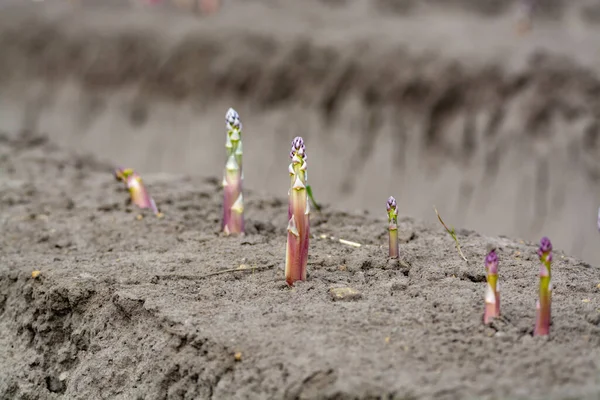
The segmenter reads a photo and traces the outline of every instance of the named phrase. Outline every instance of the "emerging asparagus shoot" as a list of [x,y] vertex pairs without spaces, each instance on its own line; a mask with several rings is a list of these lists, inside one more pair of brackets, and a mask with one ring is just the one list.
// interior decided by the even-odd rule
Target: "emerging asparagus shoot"
[[386,207],[388,216],[389,228],[389,258],[398,258],[399,256],[398,230],[397,219],[398,213],[396,201],[394,197],[390,196],[387,201]]
[[227,133],[226,140],[227,160],[223,180],[224,196],[222,226],[223,231],[226,235],[233,234],[244,234],[243,200],[242,187],[243,178],[242,165],[242,142],[241,138],[242,126],[239,115],[234,109],[230,108],[226,114],[226,125]]
[[150,208],[155,215],[160,216],[162,215],[157,207],[155,202],[149,194],[140,176],[130,168],[117,168],[114,173],[115,178],[124,182],[129,192],[132,203],[143,209]]
[[287,238],[285,274],[287,284],[291,286],[295,281],[302,280],[306,280],[306,267],[308,258],[309,236],[309,223],[310,207],[306,188],[307,184],[307,166],[304,140],[300,137],[296,137],[292,142],[292,148],[290,154],[291,162],[288,168],[291,182],[288,194],[289,196]]
[[540,242],[540,246],[538,250],[538,255],[541,261],[540,272],[540,276],[539,299],[537,304],[536,321],[534,336],[541,336],[548,335],[550,330],[551,316],[551,293],[552,289],[551,278],[552,246],[550,239],[546,237],[543,237]]
[[487,278],[487,282],[485,296],[484,324],[488,324],[492,319],[500,316],[500,299],[498,279],[498,258],[494,249],[492,249],[487,256],[485,260],[485,266]]

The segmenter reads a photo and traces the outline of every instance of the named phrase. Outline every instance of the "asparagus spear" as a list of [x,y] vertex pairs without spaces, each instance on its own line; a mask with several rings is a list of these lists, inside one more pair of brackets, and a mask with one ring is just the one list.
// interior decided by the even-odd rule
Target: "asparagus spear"
[[227,133],[226,140],[227,160],[223,179],[224,195],[222,227],[225,234],[244,234],[243,200],[242,187],[243,178],[242,165],[242,142],[241,138],[242,126],[239,115],[234,109],[230,108],[226,114],[226,125]]
[[292,148],[290,154],[291,162],[288,169],[290,177],[290,188],[288,194],[289,196],[287,238],[285,275],[287,284],[291,286],[295,281],[302,280],[306,280],[306,267],[308,258],[309,236],[309,221],[310,207],[308,199],[306,187],[307,183],[307,166],[304,140],[300,137],[296,137],[292,142]]
[[498,256],[493,248],[486,257],[485,262],[485,266],[487,277],[487,282],[485,296],[484,324],[490,323],[492,319],[500,316],[500,299],[498,279]]
[[129,192],[132,203],[143,209],[150,208],[158,217],[162,216],[155,203],[145,187],[141,178],[132,168],[117,168],[114,172],[115,179],[124,182]]
[[126,184],[129,191],[132,202],[139,207],[143,209],[148,208],[152,210],[155,215],[160,216],[160,212],[151,196],[149,195],[141,178],[138,174],[132,171],[126,178]]
[[536,321],[534,336],[539,336],[548,335],[550,330],[551,314],[551,293],[552,289],[551,278],[552,246],[550,239],[546,237],[543,237],[540,242],[538,253],[541,262],[540,273],[539,300],[537,304]]
[[394,197],[390,196],[387,201],[386,205],[388,217],[389,227],[388,226],[389,234],[389,258],[399,258],[398,228],[397,223],[397,217],[398,213],[396,201]]

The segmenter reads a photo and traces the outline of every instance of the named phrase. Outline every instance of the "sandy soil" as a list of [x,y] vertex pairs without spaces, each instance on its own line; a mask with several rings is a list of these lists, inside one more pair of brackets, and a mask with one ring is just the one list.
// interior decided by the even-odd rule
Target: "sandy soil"
[[[287,207],[284,199],[247,192],[247,237],[224,237],[219,234],[221,191],[216,180],[162,174],[145,176],[150,191],[166,215],[162,220],[126,205],[127,194],[111,174],[111,165],[65,152],[38,135],[0,136],[0,222],[0,398],[39,399],[100,399],[285,398],[289,399],[422,398],[487,398],[594,399],[600,392],[600,269],[556,251],[553,269],[554,293],[552,334],[550,339],[532,338],[538,269],[535,245],[463,230],[458,233],[469,264],[460,259],[450,238],[436,225],[424,225],[406,217],[400,221],[402,261],[390,262],[385,255],[386,221],[366,214],[349,214],[328,208],[313,215],[308,280],[289,290],[283,280]],[[489,246],[500,248],[503,319],[486,328],[481,322],[485,276],[482,261]],[[329,289],[349,286],[360,293],[360,297],[334,302]],[[321,236],[334,236],[363,244],[358,249]],[[208,276],[244,264],[255,270]]]

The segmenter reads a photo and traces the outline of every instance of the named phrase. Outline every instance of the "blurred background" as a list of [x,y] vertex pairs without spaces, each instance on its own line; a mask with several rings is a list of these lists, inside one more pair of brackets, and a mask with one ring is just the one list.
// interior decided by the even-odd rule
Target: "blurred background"
[[132,167],[149,179],[154,172],[220,176],[225,162],[225,112],[231,105],[240,113],[244,126],[245,187],[282,197],[287,194],[289,145],[294,136],[303,135],[307,144],[310,179],[317,200],[344,211],[364,210],[384,217],[387,196],[396,196],[402,214],[435,222],[434,204],[448,224],[492,235],[502,234],[534,242],[548,234],[560,249],[594,263],[600,262],[600,236],[596,225],[600,196],[600,79],[600,1],[568,0],[540,0],[531,14],[524,1],[492,0],[223,0],[219,2],[189,0],[0,0],[0,130],[14,135],[25,130],[48,135],[53,141],[81,153],[90,152],[117,165]]

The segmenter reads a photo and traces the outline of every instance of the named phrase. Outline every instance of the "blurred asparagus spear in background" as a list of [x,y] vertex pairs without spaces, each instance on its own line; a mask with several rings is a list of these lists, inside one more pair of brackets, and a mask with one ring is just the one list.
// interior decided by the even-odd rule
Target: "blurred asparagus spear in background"
[[226,114],[226,139],[227,159],[223,181],[224,195],[222,226],[223,231],[227,234],[237,234],[244,233],[244,218],[243,213],[244,209],[242,187],[243,180],[242,161],[243,150],[241,137],[242,131],[242,125],[239,115],[234,109],[230,108]]
[[498,256],[493,248],[486,257],[485,261],[485,265],[487,281],[485,296],[484,324],[490,323],[492,319],[500,316],[500,299],[498,279]]
[[160,216],[162,215],[158,209],[155,202],[149,194],[140,176],[130,168],[120,168],[115,170],[114,174],[115,178],[124,182],[129,192],[132,203],[140,208],[144,209],[148,208],[152,210],[155,215]]
[[290,177],[290,181],[288,215],[287,239],[285,273],[286,281],[288,285],[293,285],[294,282],[299,280],[306,281],[306,267],[308,258],[309,236],[309,223],[310,207],[306,188],[307,180],[307,166],[304,140],[300,137],[296,137],[292,142],[292,148],[290,154],[291,162],[288,169]]
[[398,230],[397,219],[398,214],[396,201],[394,197],[390,196],[387,201],[386,207],[388,216],[389,228],[388,226],[389,234],[389,258],[399,258]]
[[460,245],[455,232],[455,230],[453,227],[452,229],[448,228],[442,219],[438,211],[434,205],[434,210],[440,222],[453,239],[454,239],[456,247],[460,255],[464,260],[468,262],[468,261],[462,252]]
[[550,239],[546,237],[543,237],[540,242],[538,253],[541,262],[540,273],[539,299],[537,304],[536,321],[534,336],[539,336],[548,335],[550,330],[551,316],[551,294],[552,290],[551,277],[552,247]]
[[533,15],[535,7],[536,0],[521,0],[519,4],[516,26],[517,33],[520,35],[523,35],[531,31],[532,27],[533,19]]

